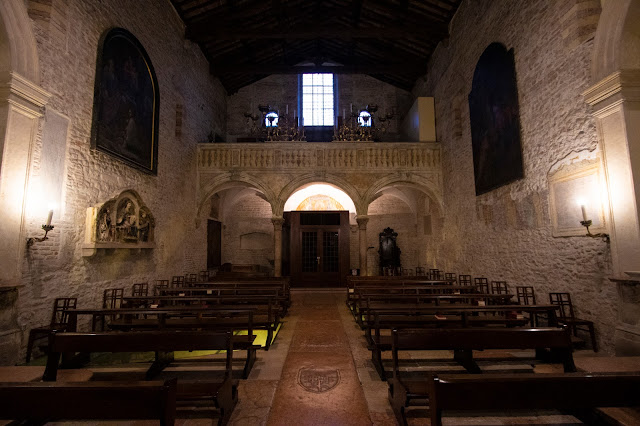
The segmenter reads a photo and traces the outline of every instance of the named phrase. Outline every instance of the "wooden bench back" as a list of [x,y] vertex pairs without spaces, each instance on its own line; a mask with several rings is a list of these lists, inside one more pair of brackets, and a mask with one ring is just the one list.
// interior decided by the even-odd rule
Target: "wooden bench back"
[[162,425],[174,425],[176,410],[176,379],[163,382],[156,381],[140,382],[39,382],[17,383],[0,383],[0,401],[2,401],[2,418],[23,421],[43,422],[69,420],[131,420],[150,419],[159,420]]
[[428,383],[429,404],[432,425],[441,425],[442,410],[457,410],[467,409],[472,410],[541,409],[582,409],[600,407],[640,406],[640,374],[610,373],[591,374],[579,373],[551,374],[535,374],[494,374],[486,375],[464,374],[430,376]]
[[90,352],[164,352],[200,350],[226,350],[226,377],[232,377],[232,361],[233,345],[230,332],[188,331],[175,331],[160,330],[151,331],[100,333],[51,333],[49,337],[49,343],[47,365],[43,376],[45,381],[55,381],[59,361],[61,353]]
[[232,348],[230,333],[194,331],[183,331],[179,332],[169,331],[143,331],[127,333],[51,333],[49,349],[54,352],[134,352],[157,351],[195,350],[227,350]]
[[419,329],[393,330],[393,348],[394,353],[399,350],[450,350],[454,349],[465,350],[504,349],[571,348],[571,340],[569,330],[566,328],[519,328],[489,329],[485,328],[441,329]]

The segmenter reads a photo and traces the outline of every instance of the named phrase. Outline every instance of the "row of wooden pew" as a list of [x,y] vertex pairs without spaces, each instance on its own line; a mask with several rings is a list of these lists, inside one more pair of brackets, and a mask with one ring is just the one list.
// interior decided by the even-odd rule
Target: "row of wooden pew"
[[[80,309],[68,298],[56,301],[52,323],[47,331],[47,363],[42,384],[0,384],[0,392],[10,393],[13,388],[20,389],[24,398],[52,393],[59,387],[62,393],[83,392],[84,407],[101,404],[98,399],[105,393],[111,393],[106,402],[139,399],[141,403],[118,403],[118,409],[108,413],[101,409],[75,410],[67,404],[44,404],[33,410],[20,411],[18,404],[11,410],[0,409],[1,418],[21,420],[127,419],[154,418],[164,424],[173,424],[177,411],[218,418],[218,424],[222,425],[227,423],[237,402],[237,383],[233,376],[233,350],[246,350],[242,378],[247,378],[257,358],[256,353],[261,347],[255,344],[256,330],[266,330],[267,337],[264,349],[268,350],[275,336],[276,331],[291,304],[288,279],[257,278],[252,279],[217,281],[211,279],[183,285],[160,286],[152,295],[140,293],[144,286],[137,285],[132,288],[132,296],[125,296],[123,291],[106,290],[102,308]],[[146,380],[153,381],[163,369],[172,362],[174,351],[222,351],[226,352],[225,366],[219,378],[198,382],[183,380],[176,382],[123,383],[112,382],[85,384],[56,383],[59,368],[81,368],[91,353],[114,352],[154,352],[155,359],[145,374]],[[148,402],[155,407],[140,407]],[[87,327],[92,329],[87,332],[80,332]]]
[[[362,330],[372,355],[372,362],[382,380],[389,380],[389,399],[399,424],[407,424],[407,412],[420,413],[416,408],[428,408],[433,425],[440,425],[443,410],[468,410],[524,408],[591,408],[602,405],[622,406],[637,405],[640,397],[611,398],[606,391],[612,382],[619,381],[624,389],[634,388],[637,394],[640,390],[640,375],[603,375],[598,377],[577,373],[573,358],[572,336],[569,327],[562,325],[557,304],[517,304],[513,299],[516,295],[501,290],[490,292],[483,288],[462,280],[450,276],[445,279],[433,279],[421,277],[349,277],[346,302]],[[494,349],[521,350],[534,350],[537,359],[563,364],[565,375],[517,374],[485,374],[473,358],[474,351]],[[415,372],[403,362],[403,352],[428,351],[449,350],[453,352],[455,361],[463,367],[467,374],[426,375],[422,365],[417,380]],[[510,392],[509,387],[525,390],[528,382],[533,392],[553,386],[582,395],[577,389],[583,386],[591,391],[590,397],[582,399],[569,396],[560,401],[544,396],[529,395],[521,401],[500,394]],[[391,372],[386,371],[382,354],[391,350]]]

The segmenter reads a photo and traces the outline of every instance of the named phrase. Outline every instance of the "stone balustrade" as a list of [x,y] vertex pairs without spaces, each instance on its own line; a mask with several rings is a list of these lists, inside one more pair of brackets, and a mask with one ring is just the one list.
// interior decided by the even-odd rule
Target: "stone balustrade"
[[378,172],[391,171],[395,172],[402,171],[430,171],[439,172],[441,164],[440,143],[394,143],[348,142],[316,143],[306,142],[269,142],[265,143],[229,143],[199,144],[198,149],[198,171],[207,172],[241,169],[245,171],[250,170],[289,170],[332,169],[338,168],[344,171],[374,171]]

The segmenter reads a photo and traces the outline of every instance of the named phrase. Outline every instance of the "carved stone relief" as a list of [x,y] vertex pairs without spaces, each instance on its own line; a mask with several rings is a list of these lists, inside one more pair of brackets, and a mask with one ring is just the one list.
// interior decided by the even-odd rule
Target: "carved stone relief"
[[155,224],[155,220],[149,209],[142,201],[138,194],[132,190],[126,190],[116,197],[96,206],[87,209],[87,234],[85,238],[84,255],[89,256],[95,254],[95,249],[102,248],[153,248]]

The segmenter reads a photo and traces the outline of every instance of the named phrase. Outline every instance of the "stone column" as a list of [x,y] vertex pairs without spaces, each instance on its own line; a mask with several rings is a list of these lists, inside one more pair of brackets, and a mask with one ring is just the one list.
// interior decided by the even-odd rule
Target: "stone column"
[[[13,71],[0,78],[0,129],[0,233],[3,239],[0,249],[0,286],[10,286],[20,284],[22,261],[26,245],[25,228],[25,213],[27,202],[27,195],[26,191],[29,186],[29,179],[33,146],[37,132],[39,119],[42,115],[42,110],[51,95],[33,83]],[[44,223],[47,216],[41,218]]]
[[359,215],[356,219],[359,229],[359,246],[360,268],[360,276],[368,276],[367,265],[367,249],[368,245],[367,242],[366,229],[369,217],[364,215]]
[[284,218],[280,217],[272,217],[272,221],[274,228],[274,277],[282,277],[282,229],[284,221]]

